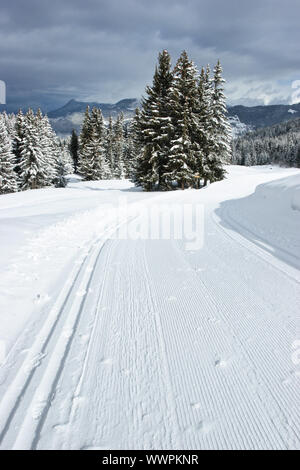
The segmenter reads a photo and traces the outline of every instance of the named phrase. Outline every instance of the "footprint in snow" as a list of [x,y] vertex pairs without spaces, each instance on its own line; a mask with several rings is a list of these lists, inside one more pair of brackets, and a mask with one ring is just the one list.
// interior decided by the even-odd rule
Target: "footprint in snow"
[[46,303],[50,300],[50,296],[47,294],[37,294],[34,300],[34,303],[37,304]]
[[173,302],[177,301],[177,297],[173,296],[169,296],[171,297],[167,297],[166,300],[169,302]]
[[111,358],[102,358],[102,360],[100,362],[101,364],[106,365],[112,365],[113,363],[113,359]]
[[225,368],[227,365],[227,361],[219,359],[218,358],[215,362],[215,367],[221,368]]
[[199,410],[201,408],[201,404],[198,402],[194,403],[191,404],[191,405],[193,409]]
[[212,422],[208,420],[203,420],[201,421],[200,421],[197,427],[197,430],[204,434],[207,434],[212,430],[213,426],[213,422]]

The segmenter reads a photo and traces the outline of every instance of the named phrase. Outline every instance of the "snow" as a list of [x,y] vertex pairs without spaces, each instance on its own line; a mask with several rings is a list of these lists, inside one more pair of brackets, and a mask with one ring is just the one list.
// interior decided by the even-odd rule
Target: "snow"
[[297,110],[291,109],[289,109],[288,112],[292,114],[298,113],[297,112]]
[[233,139],[243,135],[244,134],[253,130],[253,126],[242,123],[237,115],[234,116],[230,116],[228,117],[229,123],[231,127]]
[[[226,179],[200,190],[146,193],[140,191],[127,181],[83,182],[73,177],[66,188],[50,188],[0,196],[0,332],[1,365],[0,370],[0,448],[7,449],[290,449],[299,448],[299,370],[293,360],[293,345],[299,337],[300,229],[300,170],[275,167],[247,167],[230,166]],[[136,219],[136,208],[141,204],[145,212],[159,205],[166,211],[171,204],[174,208],[202,206],[204,210],[203,230],[204,244],[193,250],[187,249],[184,239],[120,239],[112,237],[116,231],[136,220],[143,225],[145,218]],[[118,209],[125,201],[127,209],[120,214]]]

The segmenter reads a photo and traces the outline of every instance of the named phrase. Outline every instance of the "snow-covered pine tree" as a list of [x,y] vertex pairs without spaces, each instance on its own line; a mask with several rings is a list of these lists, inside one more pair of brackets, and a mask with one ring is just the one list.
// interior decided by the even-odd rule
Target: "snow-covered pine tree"
[[66,174],[73,174],[74,172],[74,161],[72,156],[70,150],[68,142],[64,141],[62,142],[61,142],[59,146],[66,171]]
[[12,143],[7,130],[4,119],[0,114],[0,194],[15,192],[18,190],[17,181],[17,176],[14,170],[14,161],[15,157],[12,151]]
[[89,142],[91,138],[92,130],[90,111],[89,106],[87,106],[85,113],[81,130],[79,139],[78,168],[78,172],[84,179],[86,171],[85,164],[86,164],[85,159],[85,154],[84,156],[86,146]]
[[83,128],[84,133],[81,142],[81,160],[80,173],[85,180],[96,180],[109,178],[110,174],[110,169],[106,158],[103,140],[106,134],[103,121],[101,110],[97,108],[92,108],[91,116],[87,111]]
[[97,134],[93,132],[90,140],[85,149],[85,158],[88,163],[85,168],[86,171],[85,176],[85,180],[93,180],[108,179],[110,176],[110,168],[108,163],[105,157],[105,150],[102,143]]
[[73,160],[66,142],[61,142],[58,146],[58,150],[55,163],[56,171],[56,175],[54,181],[55,187],[65,187],[67,183],[66,176],[74,172]]
[[18,183],[21,172],[20,164],[21,156],[21,145],[23,141],[24,137],[25,127],[25,118],[23,114],[22,110],[19,110],[16,117],[15,128],[15,137],[13,141],[13,152],[15,156],[15,170],[18,176]]
[[13,114],[6,115],[8,114],[4,111],[2,114],[3,119],[7,130],[8,135],[11,141],[13,141],[15,137],[15,128],[16,116]]
[[112,176],[113,178],[114,159],[113,144],[113,121],[111,116],[110,115],[106,132],[106,138],[104,143],[105,153],[105,158],[109,165],[111,178]]
[[146,87],[146,97],[143,98],[141,112],[138,120],[137,133],[141,148],[141,153],[136,162],[136,171],[135,180],[136,184],[142,186],[146,189],[152,189],[156,184],[158,189],[168,189],[168,184],[166,178],[166,172],[168,172],[168,163],[169,153],[171,146],[170,137],[171,133],[170,100],[170,95],[172,88],[173,76],[171,70],[171,59],[169,54],[165,49],[158,55],[158,64],[155,70],[152,86]]
[[40,139],[40,144],[42,151],[44,161],[47,168],[46,169],[48,175],[49,181],[54,183],[56,179],[57,175],[57,160],[59,153],[59,146],[57,137],[55,133],[52,128],[47,115],[43,116],[42,112],[38,109],[36,116],[37,125]]
[[69,145],[69,149],[72,156],[74,167],[74,172],[77,173],[78,165],[78,159],[79,143],[78,136],[75,130],[73,129],[72,131],[70,144]]
[[152,174],[152,168],[151,159],[152,145],[144,145],[143,133],[142,132],[142,127],[140,123],[141,114],[140,109],[136,108],[134,117],[133,122],[133,135],[135,140],[136,150],[136,155],[133,167],[133,173],[132,180],[136,186],[141,186],[144,190],[149,191],[152,189],[152,179],[148,177]]
[[124,147],[123,159],[124,165],[124,174],[125,178],[129,178],[130,179],[134,178],[134,172],[135,164],[137,153],[136,139],[135,130],[135,120],[131,120],[126,126],[124,136],[125,140]]
[[183,110],[183,114],[180,120],[178,120],[176,128],[176,133],[172,141],[172,146],[170,152],[170,160],[171,164],[169,167],[171,171],[168,174],[169,182],[176,181],[179,187],[184,190],[186,186],[192,186],[194,182],[195,176],[192,165],[194,161],[194,147],[190,138],[189,127],[190,111],[187,104]]
[[199,79],[198,86],[198,97],[199,95],[198,103],[199,107],[197,111],[197,131],[194,136],[194,139],[198,145],[200,150],[196,155],[196,170],[199,176],[198,181],[198,188],[200,185],[200,177],[204,181],[204,185],[206,185],[209,178],[210,172],[209,162],[213,155],[215,150],[215,143],[213,129],[214,131],[214,125],[212,103],[212,96],[213,92],[212,81],[210,77],[210,68],[207,64],[206,69],[202,68]]
[[213,133],[215,144],[215,149],[211,156],[209,164],[210,172],[209,178],[211,182],[220,180],[224,178],[225,170],[222,165],[231,161],[232,154],[231,139],[232,139],[231,128],[227,118],[226,99],[224,93],[223,84],[225,81],[222,77],[222,68],[219,60],[214,70],[212,102],[213,122],[214,124]]
[[[172,120],[171,125],[171,148],[166,171],[166,175],[169,185],[174,181],[183,189],[187,186],[194,186],[195,180],[197,154],[200,150],[194,138],[198,125],[196,112],[199,107],[198,100],[199,100],[197,83],[198,79],[198,72],[193,62],[189,60],[187,53],[183,51],[177,62],[173,73],[174,79],[169,102]],[[187,152],[186,156],[183,151]]]
[[113,142],[112,146],[113,156],[113,164],[112,173],[115,178],[119,179],[125,177],[124,162],[124,116],[122,112],[117,118],[113,126]]
[[24,133],[22,141],[20,144],[20,169],[21,173],[20,176],[22,189],[37,189],[51,184],[51,175],[49,175],[49,167],[48,163],[45,159],[40,136],[39,129],[36,118],[32,110],[29,109],[25,116],[24,125]]

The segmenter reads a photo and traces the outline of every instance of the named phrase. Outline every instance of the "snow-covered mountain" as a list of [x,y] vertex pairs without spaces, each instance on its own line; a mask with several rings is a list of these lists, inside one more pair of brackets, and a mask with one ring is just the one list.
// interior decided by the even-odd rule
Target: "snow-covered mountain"
[[132,118],[136,109],[139,105],[139,100],[135,99],[124,99],[114,104],[91,102],[83,102],[72,99],[64,106],[47,114],[53,127],[56,132],[61,135],[69,135],[74,128],[79,133],[87,105],[91,107],[97,107],[101,109],[104,118],[115,117],[122,112],[125,118]]
[[240,105],[231,107],[228,108],[228,113],[231,118],[236,116],[239,118],[240,122],[257,129],[257,128],[266,127],[296,118],[300,115],[300,103],[292,105],[275,105],[259,106],[249,107]]
[[254,129],[253,126],[245,124],[246,123],[241,122],[238,116],[236,115],[234,116],[229,116],[229,120],[232,130],[233,139],[234,138],[239,137],[247,132],[251,131]]
[[[114,117],[123,111],[125,118],[129,119],[133,117],[135,108],[140,105],[140,100],[133,98],[120,100],[116,104],[92,102],[84,102],[73,99],[69,101],[62,107],[48,113],[49,118],[54,129],[59,135],[70,135],[73,128],[79,132],[83,119],[84,112],[87,105],[101,108],[103,115],[106,119],[110,116]],[[228,113],[234,136],[238,136],[250,130],[266,127],[296,118],[300,116],[300,103],[291,105],[271,105],[250,107],[239,105],[228,108]],[[17,109],[12,109],[7,105],[0,105],[0,112],[6,110],[9,112],[17,112]]]
[[[137,99],[124,99],[114,104],[91,102],[83,102],[72,99],[64,106],[54,111],[48,113],[52,125],[56,132],[61,135],[69,135],[73,128],[79,132],[83,119],[84,112],[88,104],[91,107],[95,106],[101,108],[104,118],[108,118],[110,116],[114,117],[123,111],[125,118],[132,118],[134,114],[134,110],[141,102]],[[228,108],[229,119],[233,130],[233,136],[239,136],[251,130],[276,124],[295,118],[300,114],[300,103],[293,105],[276,105],[248,107],[239,105]]]

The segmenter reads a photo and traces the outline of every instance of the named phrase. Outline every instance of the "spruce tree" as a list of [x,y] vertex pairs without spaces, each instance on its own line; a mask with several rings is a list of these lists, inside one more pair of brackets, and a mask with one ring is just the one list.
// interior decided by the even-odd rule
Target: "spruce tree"
[[124,174],[125,178],[133,179],[134,175],[134,171],[136,158],[136,154],[137,150],[136,143],[135,129],[134,120],[132,120],[128,126],[127,124],[125,135],[125,139],[123,156],[124,170]]
[[49,174],[49,169],[48,162],[45,160],[37,121],[31,109],[30,108],[25,117],[25,122],[24,135],[20,147],[20,168],[21,172],[20,176],[22,189],[36,189],[51,184],[51,177]]
[[11,139],[10,138],[6,126],[4,122],[4,118],[0,115],[0,193],[2,194],[14,192],[18,190],[17,182],[16,178],[17,176],[14,170],[14,155],[12,151]]
[[79,174],[84,178],[86,173],[86,167],[85,169],[86,164],[85,157],[85,149],[91,139],[92,129],[89,105],[87,106],[84,117],[80,135],[79,142],[79,151],[78,170]]
[[[198,126],[196,138],[200,151],[196,159],[196,169],[198,174],[204,181],[204,187],[206,184],[210,177],[210,167],[209,163],[215,151],[214,126],[214,122],[212,101],[213,90],[212,81],[210,77],[210,68],[207,64],[206,69],[202,68],[199,79],[198,87],[199,101],[198,99],[199,107],[197,116],[198,122]],[[200,177],[198,181],[200,184]]]
[[67,183],[66,176],[74,172],[73,161],[69,150],[65,142],[61,142],[58,146],[58,151],[56,156],[55,167],[55,174],[54,183],[56,187],[65,187]]
[[23,141],[24,137],[25,127],[25,119],[22,110],[19,110],[19,111],[16,117],[15,128],[15,137],[13,141],[13,150],[15,157],[15,170],[19,179],[21,172],[20,162],[21,160],[21,145]]
[[70,144],[69,148],[72,156],[74,166],[74,170],[76,174],[78,170],[78,159],[79,143],[77,134],[75,130],[73,129],[72,131]]
[[111,115],[109,118],[108,125],[106,133],[106,138],[104,143],[105,153],[105,158],[109,165],[111,178],[112,176],[113,178],[114,159],[114,155],[113,144],[114,140],[113,131],[113,121]]
[[222,77],[222,68],[219,60],[214,69],[213,88],[212,102],[213,120],[214,125],[213,132],[215,147],[212,158],[209,163],[210,170],[210,174],[209,178],[211,182],[223,179],[225,172],[223,164],[231,161],[232,152],[231,143],[231,128],[227,118],[226,99],[224,93],[223,84],[225,81]]
[[136,162],[136,171],[135,180],[137,184],[142,186],[147,189],[153,189],[156,184],[158,189],[167,189],[168,185],[167,178],[169,153],[171,146],[171,137],[170,96],[172,87],[173,77],[171,70],[171,59],[168,52],[165,50],[158,55],[158,64],[155,70],[152,86],[146,87],[146,96],[142,101],[142,109],[139,117],[136,121],[138,138],[141,148],[141,152]]
[[179,187],[184,190],[186,186],[191,186],[194,182],[194,174],[191,162],[194,163],[194,152],[193,145],[190,138],[189,127],[189,120],[190,114],[188,106],[186,105],[183,111],[182,118],[177,123],[177,128],[175,137],[172,140],[172,147],[170,151],[170,165],[169,167],[171,171],[168,174],[169,181],[176,181]]
[[46,169],[48,176],[49,180],[54,184],[57,177],[57,160],[59,156],[59,143],[56,135],[51,126],[47,115],[43,116],[41,112],[37,114],[37,121],[38,127],[41,146]]
[[90,115],[88,108],[86,112],[80,140],[80,175],[86,180],[92,180],[107,179],[110,175],[110,170],[109,165],[106,159],[104,144],[103,140],[106,134],[101,110],[97,108],[93,108]]
[[125,174],[124,165],[124,128],[123,130],[124,122],[124,117],[122,112],[117,118],[113,126],[113,141],[112,145],[113,157],[112,171],[113,177],[118,178],[116,179],[124,178]]
[[[193,186],[195,182],[197,155],[199,148],[194,136],[197,130],[197,111],[199,107],[198,100],[199,99],[197,86],[198,74],[197,70],[193,62],[189,60],[187,53],[183,51],[177,62],[173,72],[174,80],[170,99],[171,115],[172,119],[171,124],[171,145],[170,156],[168,163],[167,173],[170,185],[174,180],[183,189],[187,186]],[[183,154],[186,149],[187,155]]]

